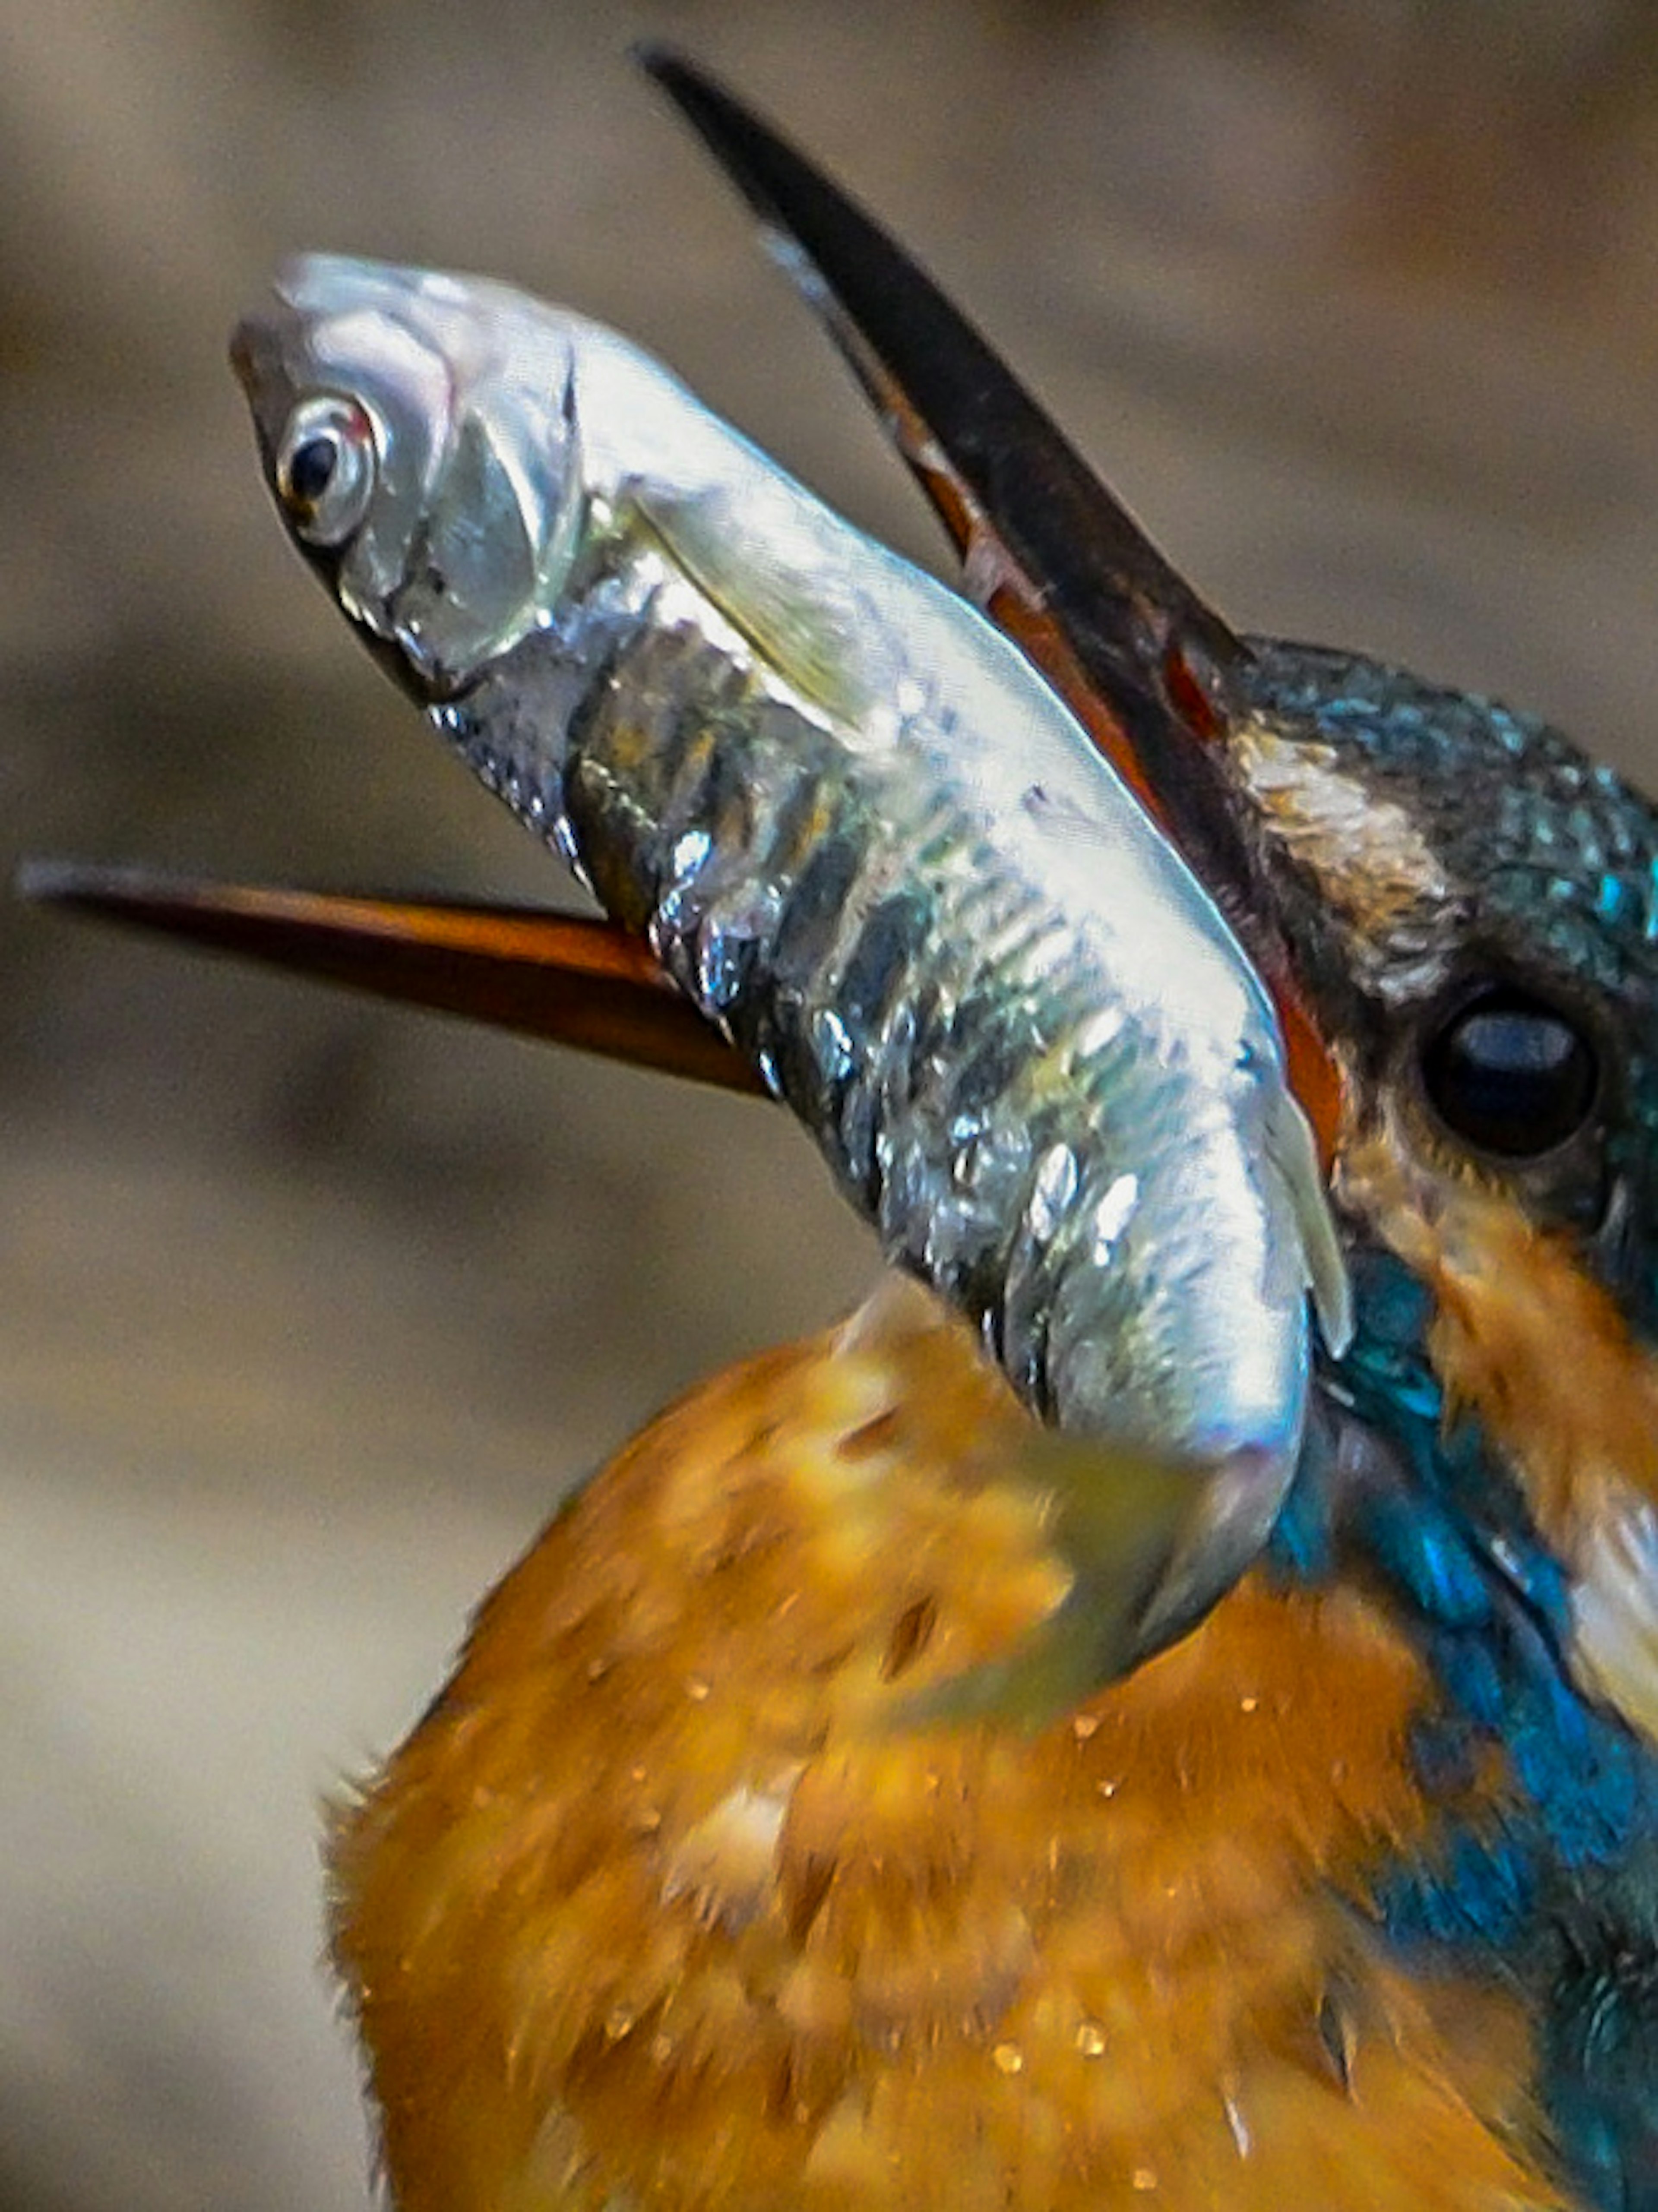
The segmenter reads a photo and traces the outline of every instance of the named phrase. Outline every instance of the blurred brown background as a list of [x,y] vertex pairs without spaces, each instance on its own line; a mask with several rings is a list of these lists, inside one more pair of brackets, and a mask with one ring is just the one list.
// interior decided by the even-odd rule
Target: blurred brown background
[[[222,353],[227,324],[278,252],[304,244],[492,270],[622,324],[862,523],[930,558],[928,520],[723,189],[624,58],[631,37],[670,34],[724,69],[874,200],[1010,350],[1177,559],[1239,622],[1367,647],[1545,709],[1649,781],[1658,674],[1658,15],[1642,0],[925,0],[925,4],[576,6],[572,0],[0,0],[0,865],[53,851],[312,880],[562,896],[557,871],[448,764],[366,663],[279,540]],[[0,924],[0,2205],[52,2212],[362,2207],[369,2185],[350,2055],[320,1970],[314,1799],[396,1735],[436,1683],[470,1602],[535,1529],[560,1487],[699,1370],[834,1312],[865,1280],[869,1256],[782,1118],[4,908]]]

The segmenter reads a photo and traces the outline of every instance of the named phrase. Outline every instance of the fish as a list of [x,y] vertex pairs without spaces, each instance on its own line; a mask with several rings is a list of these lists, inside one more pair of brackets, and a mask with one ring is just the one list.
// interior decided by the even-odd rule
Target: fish
[[940,1694],[940,1714],[1015,1713],[1038,1723],[1187,1631],[1261,1552],[1296,1468],[1308,1413],[1313,1316],[1336,1352],[1350,1327],[1344,1267],[1312,1133],[1286,1077],[1283,1036],[1270,994],[1219,907],[1057,693],[977,609],[835,514],[625,337],[494,280],[313,254],[288,261],[232,340],[268,483],[290,535],[350,621],[451,748],[564,861],[813,1136],[840,1192],[875,1230],[884,1256],[965,1316],[1036,1422],[1024,1477],[1043,1489],[1074,1583],[1057,1613],[1008,1661]]

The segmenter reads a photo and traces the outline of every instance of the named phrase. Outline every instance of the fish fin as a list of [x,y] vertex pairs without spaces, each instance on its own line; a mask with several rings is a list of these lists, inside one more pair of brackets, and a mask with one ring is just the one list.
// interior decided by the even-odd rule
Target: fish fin
[[893,1714],[892,1725],[900,1729],[991,1722],[1033,1734],[1052,1723],[1149,1655],[1143,1628],[1191,1525],[1210,1470],[1098,1439],[1078,1439],[1038,1432],[1021,1447],[1010,1473],[1014,1480],[1045,1494],[1054,1548],[1073,1573],[1070,1587],[1056,1608],[1005,1653],[905,1698]]
[[1308,1283],[1326,1345],[1335,1358],[1343,1356],[1352,1339],[1354,1322],[1350,1283],[1311,1124],[1294,1097],[1285,1092],[1272,1101],[1265,1133],[1266,1153],[1287,1194],[1299,1230]]
[[[834,569],[803,558],[797,568],[749,557],[744,522],[727,495],[712,491],[676,500],[655,487],[638,486],[631,492],[636,508],[674,562],[787,688],[804,704],[839,722],[858,722],[869,715],[875,700],[866,666],[871,645],[884,628],[874,604]],[[847,641],[859,641],[856,654]]]

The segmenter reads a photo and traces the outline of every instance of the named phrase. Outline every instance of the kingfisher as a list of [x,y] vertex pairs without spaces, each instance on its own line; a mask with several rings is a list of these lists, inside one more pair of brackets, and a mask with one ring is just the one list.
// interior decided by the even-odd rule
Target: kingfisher
[[[741,189],[948,526],[972,595],[1031,657],[1216,899],[1273,997],[1296,1093],[1319,1137],[1354,1297],[1350,1339],[1320,1346],[1295,1479],[1258,1555],[1192,1628],[1051,1718],[930,1717],[914,1686],[996,1656],[1064,1601],[1066,1569],[1040,1498],[985,1478],[1027,1419],[967,1331],[913,1286],[889,1285],[848,1322],[718,1376],[661,1416],[581,1491],[479,1609],[457,1667],[403,1746],[329,1821],[333,1954],[361,2038],[399,2212],[893,2208],[1021,2212],[1316,2203],[1334,2212],[1655,2212],[1658,2152],[1658,812],[1540,720],[1350,653],[1240,636],[1172,569],[1002,361],[911,258],[821,171],[696,64],[654,48],[643,62]],[[603,922],[65,871],[37,875],[40,892],[663,1069],[752,1089],[752,1073],[666,983],[646,943]]]

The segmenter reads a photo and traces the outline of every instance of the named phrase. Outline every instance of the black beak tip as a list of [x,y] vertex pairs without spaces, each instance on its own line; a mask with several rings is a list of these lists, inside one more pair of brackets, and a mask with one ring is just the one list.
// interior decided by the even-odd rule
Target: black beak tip
[[677,98],[683,89],[697,86],[704,80],[697,63],[670,42],[653,38],[643,38],[629,46],[629,57],[643,72]]
[[671,44],[645,40],[631,49],[633,60],[676,106],[763,222],[776,216],[778,192],[810,203],[817,195],[817,181],[810,168],[762,119],[709,70]]

